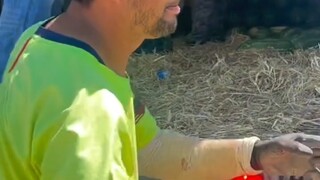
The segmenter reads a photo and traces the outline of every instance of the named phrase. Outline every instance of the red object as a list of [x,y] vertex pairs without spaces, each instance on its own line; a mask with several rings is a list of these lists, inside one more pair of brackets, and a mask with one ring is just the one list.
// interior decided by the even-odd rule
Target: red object
[[31,39],[30,37],[23,46],[21,51],[20,49],[20,51],[13,64],[9,70],[10,73],[12,70],[13,70],[21,56],[29,43]]
[[264,180],[264,178],[262,174],[258,174],[260,175],[248,176],[242,176],[231,179],[233,180]]

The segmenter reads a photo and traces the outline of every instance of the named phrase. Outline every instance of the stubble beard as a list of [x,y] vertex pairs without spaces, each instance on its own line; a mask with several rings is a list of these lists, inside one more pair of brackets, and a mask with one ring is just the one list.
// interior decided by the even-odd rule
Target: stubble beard
[[[175,32],[175,31],[177,27],[177,20],[173,21],[174,22],[169,22],[165,20],[161,17],[157,17],[152,9],[146,10],[140,7],[138,3],[134,3],[133,5],[136,10],[136,12],[134,16],[134,25],[142,27],[144,33],[148,35],[150,39],[154,39],[162,37],[165,37]],[[154,23],[151,22],[154,21],[154,19],[159,19]],[[152,25],[149,24],[154,24]]]
[[148,29],[150,30],[145,33],[147,33],[154,37],[164,37],[169,35],[175,32],[177,26],[177,22],[168,22],[162,19],[159,19],[152,28]]

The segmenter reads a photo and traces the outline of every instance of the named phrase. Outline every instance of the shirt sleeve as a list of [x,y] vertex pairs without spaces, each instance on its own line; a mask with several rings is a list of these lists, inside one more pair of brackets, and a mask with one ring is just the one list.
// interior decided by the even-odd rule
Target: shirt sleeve
[[[106,179],[131,179],[136,176],[135,167],[136,162],[134,140],[131,136],[134,136],[134,131],[127,122],[126,115],[119,101],[113,94],[106,90],[100,90],[97,92],[89,92],[85,90],[81,90],[76,97],[72,104],[58,115],[49,108],[54,106],[44,106],[48,108],[40,110],[46,114],[40,116],[36,125],[34,143],[34,159],[39,161],[41,175],[41,179],[49,180],[54,179],[72,179],[83,180]],[[51,101],[55,104],[62,100]],[[132,125],[134,128],[134,121]]]
[[141,101],[137,96],[134,100],[135,114],[136,127],[136,131],[137,147],[138,151],[142,149],[148,145],[154,140],[158,133],[159,133],[160,129],[157,124],[155,117],[152,115],[148,109]]

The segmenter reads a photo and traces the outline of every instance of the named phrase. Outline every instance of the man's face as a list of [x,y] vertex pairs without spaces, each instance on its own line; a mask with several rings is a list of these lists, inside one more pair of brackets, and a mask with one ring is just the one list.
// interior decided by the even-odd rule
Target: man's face
[[131,1],[134,13],[133,21],[133,25],[138,27],[142,29],[143,33],[145,33],[148,38],[157,38],[166,36],[172,34],[176,30],[177,24],[177,15],[179,14],[180,10],[179,4],[179,0],[127,0]]

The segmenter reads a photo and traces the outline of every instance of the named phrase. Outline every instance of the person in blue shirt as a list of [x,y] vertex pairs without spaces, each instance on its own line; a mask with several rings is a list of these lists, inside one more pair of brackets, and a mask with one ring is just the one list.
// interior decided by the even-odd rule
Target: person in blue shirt
[[0,83],[2,78],[4,70],[11,52],[16,42],[19,38],[22,33],[29,27],[37,22],[42,21],[52,16],[58,15],[63,12],[65,5],[71,0],[0,0],[3,4],[0,19],[0,73]]

